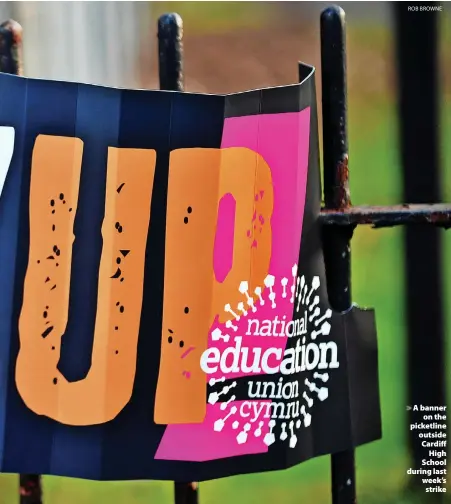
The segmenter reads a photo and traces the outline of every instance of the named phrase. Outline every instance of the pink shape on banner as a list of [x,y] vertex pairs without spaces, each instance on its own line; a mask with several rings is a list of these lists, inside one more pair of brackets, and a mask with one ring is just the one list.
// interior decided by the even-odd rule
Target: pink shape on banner
[[[234,147],[246,147],[260,154],[268,164],[272,174],[274,197],[274,208],[271,220],[272,234],[272,252],[269,273],[274,276],[279,284],[275,289],[277,296],[277,306],[273,309],[269,300],[261,307],[257,301],[257,312],[234,322],[238,330],[227,329],[215,319],[209,333],[209,348],[216,347],[222,352],[233,345],[233,334],[243,336],[242,345],[248,348],[248,360],[252,361],[254,348],[261,348],[262,352],[270,348],[278,348],[285,349],[287,338],[278,336],[256,336],[248,335],[248,319],[273,320],[276,316],[279,321],[291,320],[293,309],[289,295],[285,298],[281,297],[282,287],[279,281],[285,276],[291,286],[291,268],[298,260],[300,247],[305,200],[308,167],[310,107],[301,112],[240,117],[226,119],[221,148]],[[212,342],[211,333],[216,328],[231,336],[232,341],[227,343],[222,340]],[[261,374],[263,373],[227,373],[227,379]],[[224,374],[219,370],[211,374],[207,378],[220,378]],[[281,362],[281,358],[273,364]]]
[[[271,220],[272,234],[272,251],[269,272],[279,282],[284,277],[291,279],[291,269],[298,261],[300,247],[307,181],[309,144],[310,107],[300,112],[276,114],[268,114],[229,118],[225,120],[221,148],[236,147],[246,147],[261,155],[271,168],[274,194],[274,208]],[[219,432],[214,432],[215,412],[226,413],[234,403],[230,403],[226,411],[221,411],[219,404],[207,406],[207,416],[202,424],[168,425],[161,441],[155,458],[169,460],[201,461],[257,453],[265,453],[268,448],[263,442],[237,444],[236,433],[230,426]],[[248,355],[252,357],[253,349],[280,348],[283,352],[288,338],[273,336],[246,336],[247,322],[245,317],[234,323],[238,328],[237,332],[217,323],[217,316],[209,332],[209,348],[217,347],[222,353],[227,347],[234,346],[234,334],[244,337],[241,345],[248,347]],[[255,320],[281,320],[291,321],[293,306],[290,302],[290,294],[285,298],[280,297],[280,286],[276,307],[272,308],[266,294],[265,306],[257,306],[257,312],[247,316]],[[215,273],[226,270],[225,255],[215,250]],[[229,343],[212,340],[211,333],[216,328],[232,336]],[[257,374],[240,372],[227,375],[227,379]],[[206,380],[223,377],[219,370],[206,376]],[[253,225],[262,225],[257,215]],[[226,237],[219,237],[217,232],[216,240],[231,239]],[[270,364],[275,367],[278,361],[273,359]],[[267,401],[252,401],[260,404]],[[221,219],[227,220],[227,215]]]
[[[239,409],[244,407],[248,401],[236,401],[229,404],[228,408],[224,411],[220,409],[220,404],[208,405],[205,419],[202,424],[176,424],[168,426],[156,452],[155,459],[173,460],[199,462],[235,456],[262,453],[266,452],[268,448],[264,443],[264,437],[269,431],[267,421],[262,421],[267,409],[262,403],[270,403],[270,401],[259,401],[259,408],[260,414],[255,418],[251,415],[253,422],[248,422],[249,430],[245,431],[243,426],[247,423],[245,419],[240,418],[239,425],[234,429],[233,423],[239,419],[236,413],[228,417],[221,432],[215,432],[214,427],[215,422],[227,416],[233,406]],[[239,434],[244,432],[247,436],[246,442],[239,444],[236,439]],[[256,428],[262,429],[260,435],[256,438],[255,433]],[[169,428],[171,433],[167,435]]]
[[223,282],[232,268],[233,259],[234,226],[235,222],[236,202],[232,194],[228,193],[221,198],[218,207],[218,217],[214,247],[214,269],[216,280],[221,283]]

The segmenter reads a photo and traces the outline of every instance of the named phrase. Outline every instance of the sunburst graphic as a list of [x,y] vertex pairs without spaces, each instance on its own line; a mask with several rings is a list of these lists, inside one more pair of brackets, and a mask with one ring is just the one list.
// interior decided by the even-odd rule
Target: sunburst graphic
[[[294,307],[295,318],[301,312],[307,317],[308,327],[307,335],[312,342],[330,335],[332,329],[330,321],[332,317],[332,310],[328,308],[322,308],[318,292],[321,285],[320,276],[313,276],[310,281],[305,275],[298,275],[298,268],[295,264],[291,270],[291,278],[285,277],[278,280],[272,275],[266,276],[263,286],[258,286],[251,293],[248,281],[242,281],[239,285],[238,290],[243,296],[243,300],[233,307],[229,304],[225,304],[224,311],[234,319],[226,322],[225,326],[230,334],[226,334],[219,328],[214,329],[211,333],[212,340],[228,342],[232,334],[239,330],[236,323],[242,318],[257,312],[261,306],[270,305],[272,309],[276,309],[278,300],[287,298]],[[327,385],[330,377],[328,372],[321,373],[314,371],[312,376],[299,382],[305,386],[298,399],[303,402],[299,409],[299,417],[291,419],[256,419],[253,423],[238,416],[238,408],[233,404],[237,397],[232,393],[238,382],[235,381],[209,394],[208,404],[216,404],[221,398],[220,409],[225,412],[214,424],[214,431],[221,432],[227,423],[231,422],[232,429],[236,431],[236,440],[239,445],[247,442],[250,436],[261,437],[264,425],[268,426],[268,431],[263,438],[263,442],[269,447],[279,440],[283,442],[287,440],[290,448],[294,448],[297,444],[296,431],[302,427],[307,428],[312,424],[312,415],[309,411],[317,400],[321,402],[327,400],[329,393]],[[209,385],[213,386],[227,380],[223,377],[209,380]],[[305,335],[301,343],[306,344]]]

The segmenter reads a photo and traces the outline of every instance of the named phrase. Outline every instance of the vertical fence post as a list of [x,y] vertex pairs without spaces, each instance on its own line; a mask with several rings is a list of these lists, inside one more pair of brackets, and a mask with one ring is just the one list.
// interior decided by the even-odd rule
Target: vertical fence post
[[[323,141],[324,197],[326,208],[340,210],[350,205],[350,197],[348,179],[348,148],[347,125],[345,16],[341,7],[332,6],[323,11],[321,15],[321,64],[322,86]],[[346,311],[351,307],[350,252],[350,243],[353,229],[347,226],[328,226],[324,231],[324,254],[327,280],[328,296],[331,307],[338,312]],[[355,459],[354,451],[350,450],[331,455],[332,499],[333,504],[356,504]]]
[[183,44],[182,40],[183,34],[183,25],[181,17],[177,13],[163,14],[158,21],[158,42],[159,64],[159,81],[161,90],[184,91],[183,78]]
[[[10,74],[19,75],[23,75],[22,52],[22,27],[16,22],[12,20],[4,21],[0,26],[0,72]],[[40,475],[28,474],[20,474],[19,479],[19,498],[20,504],[42,504],[42,496],[41,479]]]
[[[400,145],[403,174],[403,198],[406,203],[436,203],[441,201],[439,160],[438,53],[437,13],[433,12],[410,13],[406,4],[395,3],[396,39],[398,78],[398,106],[400,117]],[[431,226],[418,227],[408,226],[404,231],[405,285],[407,336],[407,405],[422,404],[438,406],[446,404],[445,379],[445,357],[444,338],[441,235],[439,230]],[[408,440],[414,469],[420,469],[422,459],[428,458],[428,448],[422,447],[418,434],[409,430]],[[408,423],[422,419],[411,410],[407,417]],[[409,484],[413,487],[420,485],[420,478],[413,478]],[[436,500],[442,500],[443,493],[430,495]]]
[[19,478],[20,490],[20,504],[42,504],[42,495],[41,476],[33,474],[21,474]]
[[[158,21],[158,44],[159,66],[159,81],[161,90],[184,91],[183,78],[183,25],[181,17],[177,13],[163,14]],[[174,482],[174,498],[175,504],[198,504],[198,484],[194,482]]]
[[10,74],[19,75],[23,75],[22,56],[22,27],[16,22],[12,20],[7,20],[0,25],[0,72]]

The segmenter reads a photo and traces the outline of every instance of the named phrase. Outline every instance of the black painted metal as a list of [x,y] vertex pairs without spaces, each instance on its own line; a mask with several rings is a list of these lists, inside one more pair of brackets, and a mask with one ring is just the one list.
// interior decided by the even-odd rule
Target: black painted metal
[[161,16],[158,21],[158,40],[159,62],[159,73],[160,89],[164,90],[183,91],[183,44],[182,40],[183,34],[183,25],[181,17],[175,13],[169,13]]
[[175,482],[174,488],[175,504],[198,504],[199,500],[199,492],[197,483],[181,483]]
[[[160,89],[165,90],[180,91],[184,91],[183,78],[183,25],[181,17],[175,13],[169,13],[161,16],[158,21],[158,43],[159,65],[159,73]],[[197,483],[185,482],[174,482],[174,496],[175,504],[198,504],[198,496],[199,492]]]
[[21,474],[19,478],[20,492],[20,504],[42,504],[42,492],[41,477],[40,475],[26,474]]
[[0,72],[9,74],[22,75],[22,27],[16,22],[12,20],[4,21],[0,26]]
[[[348,180],[348,146],[347,123],[346,82],[346,59],[345,16],[342,8],[333,6],[323,11],[321,15],[321,62],[322,84],[323,134],[324,196],[326,209],[340,210],[350,204]],[[324,253],[329,301],[332,308],[340,312],[348,310],[351,306],[350,253],[350,243],[353,227],[329,226],[324,229]],[[331,455],[332,499],[333,504],[352,504],[356,502],[355,465],[355,451],[345,451]]]
[[[405,3],[395,3],[397,63],[398,73],[398,100],[399,104],[404,200],[414,203],[433,203],[441,201],[439,164],[438,43],[437,16],[435,12],[423,12],[419,15],[412,15]],[[405,270],[405,298],[407,330],[407,345],[408,359],[407,364],[408,404],[444,405],[446,401],[444,370],[445,358],[443,313],[441,234],[432,226],[406,228],[404,238]],[[421,446],[421,440],[416,433],[407,429],[412,458],[412,468],[419,469],[423,458],[428,458],[428,449]],[[410,423],[414,418],[422,420],[411,410],[406,420]],[[419,478],[412,478],[412,486],[422,483]],[[434,500],[442,500],[443,493],[437,493]]]

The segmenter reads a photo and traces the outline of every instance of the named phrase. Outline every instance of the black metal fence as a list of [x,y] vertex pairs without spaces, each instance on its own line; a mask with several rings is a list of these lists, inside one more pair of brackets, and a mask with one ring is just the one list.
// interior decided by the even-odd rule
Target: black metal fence
[[[321,56],[323,128],[324,204],[320,217],[324,226],[324,249],[330,306],[337,311],[346,311],[352,305],[350,266],[351,240],[355,226],[369,224],[375,228],[408,225],[405,240],[407,291],[407,324],[409,336],[408,371],[409,394],[408,402],[444,404],[445,400],[443,319],[441,306],[442,294],[440,287],[440,243],[437,228],[451,228],[451,205],[439,204],[438,146],[437,31],[435,12],[414,16],[408,13],[406,4],[395,4],[399,79],[402,156],[404,179],[404,199],[414,203],[388,207],[356,207],[351,205],[349,185],[347,117],[345,19],[343,10],[338,7],[329,7],[321,14]],[[183,91],[183,64],[182,19],[176,14],[167,14],[160,17],[158,24],[159,73],[161,89]],[[333,504],[352,504],[357,503],[354,450],[331,455]],[[21,52],[22,28],[12,20],[0,25],[0,72],[22,75]],[[21,474],[20,479],[20,504],[42,504],[41,476]],[[199,500],[198,484],[194,482],[175,482],[175,504],[197,504]],[[422,455],[418,441],[410,437],[414,468],[420,467]],[[434,321],[424,319],[424,311],[417,308],[427,302],[435,305]],[[426,349],[424,335],[426,326],[428,336]],[[422,97],[420,111],[418,111],[418,96]],[[424,68],[419,68],[419,59]]]

